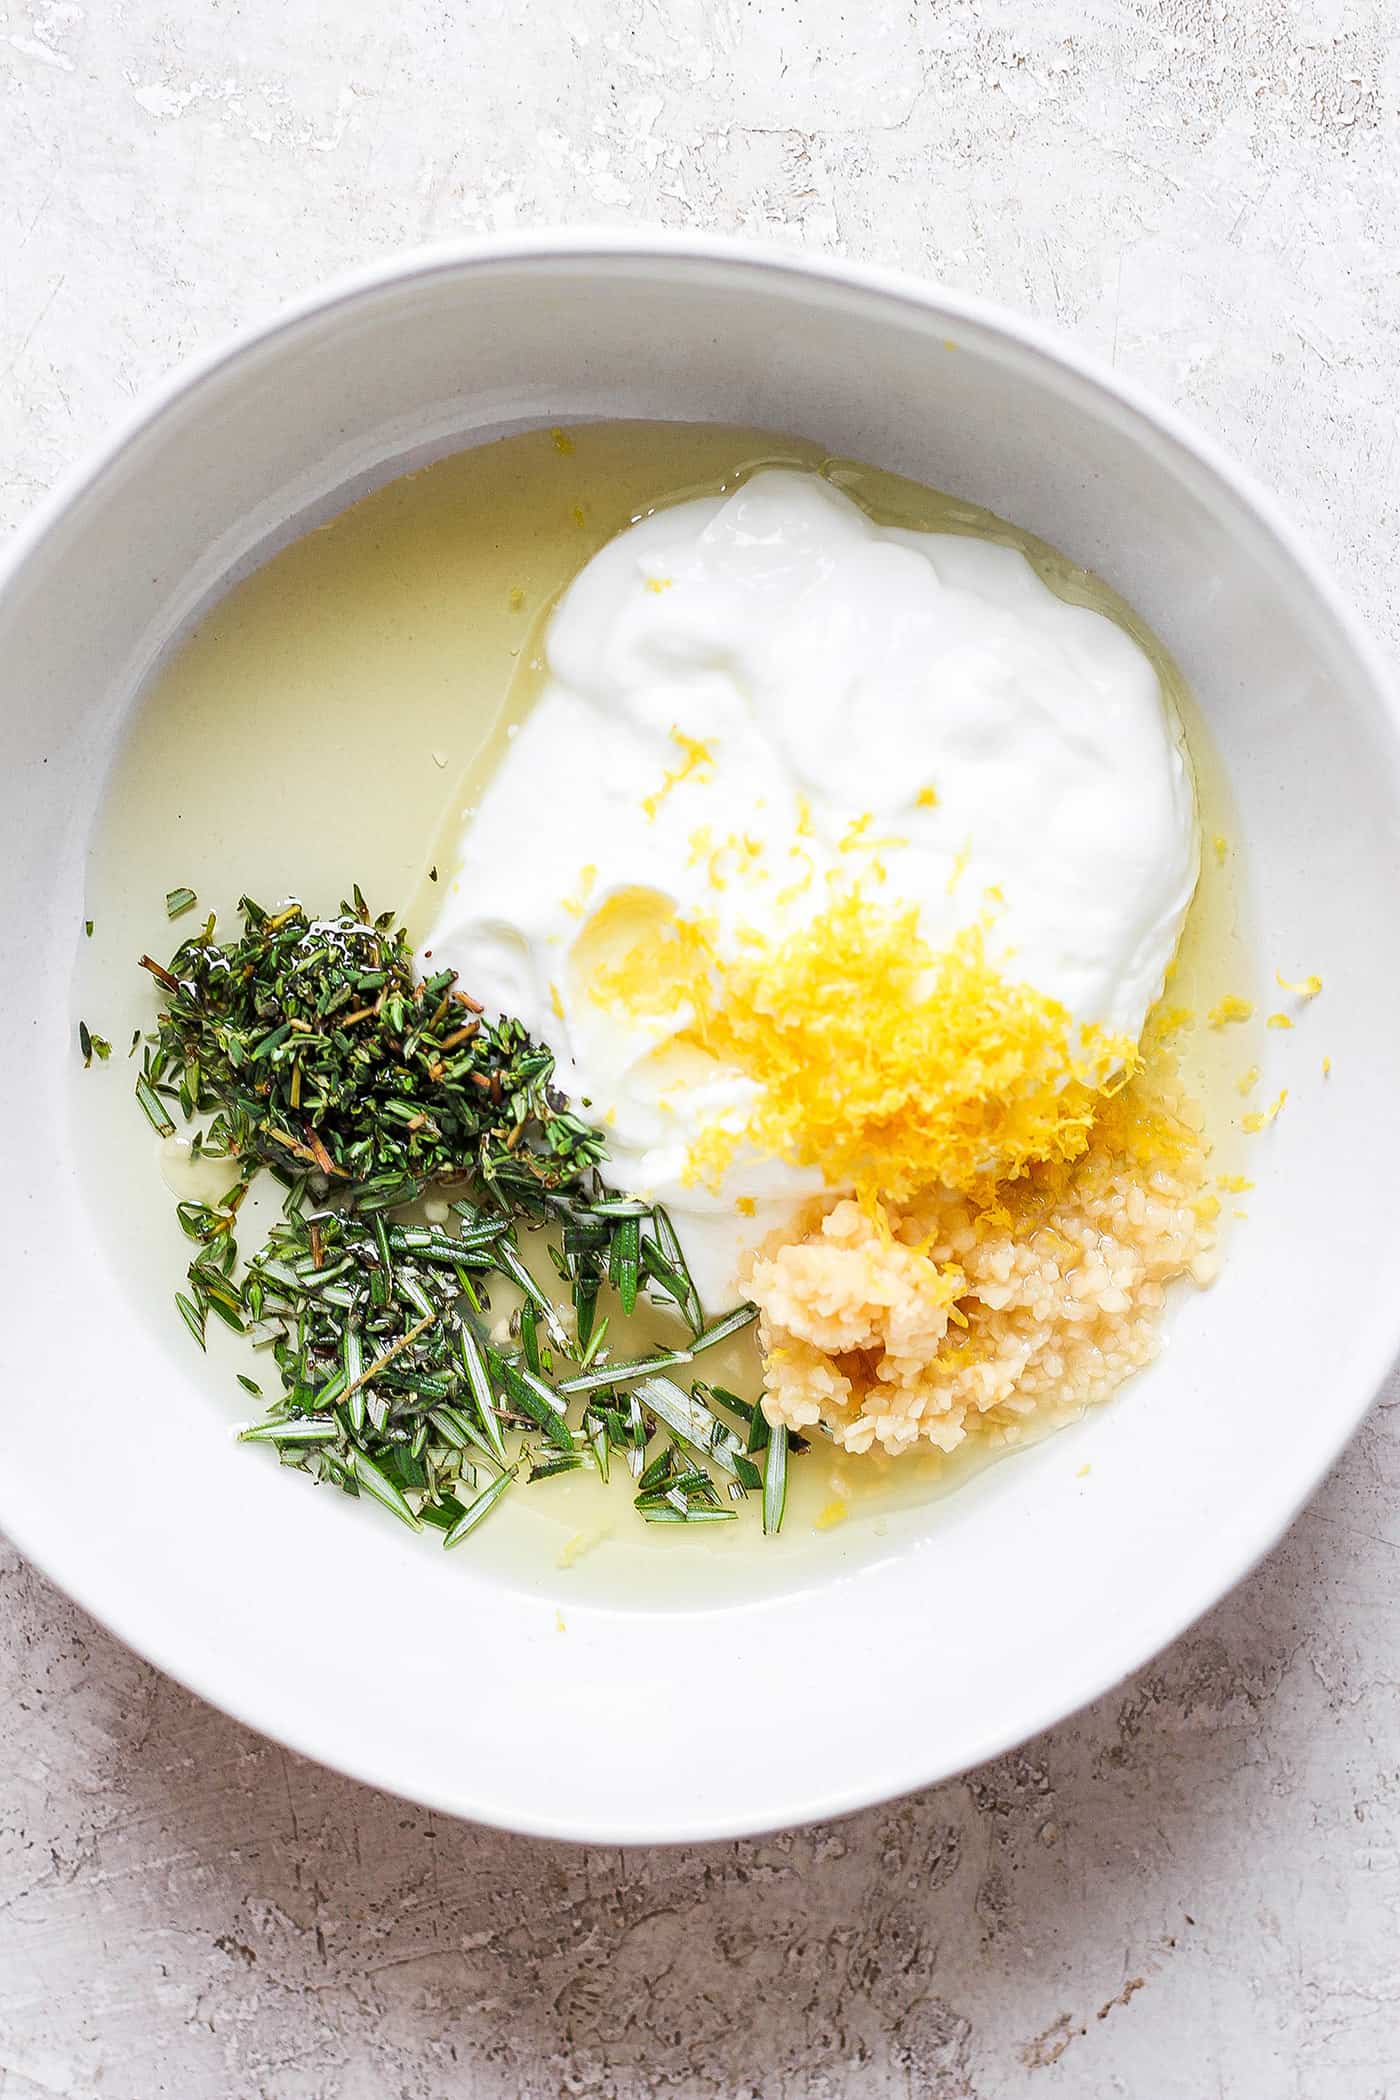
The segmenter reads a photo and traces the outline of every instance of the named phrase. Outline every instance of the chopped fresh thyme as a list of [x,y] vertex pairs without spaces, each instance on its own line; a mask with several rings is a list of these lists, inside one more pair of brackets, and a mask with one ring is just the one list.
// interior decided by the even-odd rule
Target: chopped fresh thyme
[[[333,918],[313,919],[297,901],[269,911],[245,897],[239,938],[220,942],[212,916],[164,964],[142,957],[163,1002],[135,1084],[138,1104],[161,1137],[198,1120],[191,1157],[228,1161],[230,1183],[216,1203],[180,1202],[176,1215],[196,1250],[176,1309],[202,1349],[211,1314],[271,1357],[281,1388],[243,1440],[273,1446],[282,1462],[379,1504],[412,1529],[432,1528],[450,1548],[474,1529],[515,1483],[589,1469],[607,1480],[615,1457],[633,1478],[635,1507],[646,1522],[730,1522],[750,1492],[762,1492],[765,1532],[781,1523],[786,1453],[806,1446],[783,1436],[781,1483],[761,1406],[696,1381],[687,1390],[670,1376],[756,1318],[748,1304],[709,1324],[672,1223],[664,1210],[608,1190],[601,1175],[606,1139],[555,1090],[553,1054],[510,1019],[490,1023],[448,970],[420,978],[408,937],[391,912],[373,918],[359,889]],[[691,1333],[686,1343],[611,1362],[597,1303],[606,1284],[626,1316],[642,1301],[675,1308]],[[284,1187],[283,1214],[245,1261],[234,1236],[244,1196],[263,1171]],[[525,1259],[521,1236],[542,1229],[572,1320]],[[488,1293],[495,1278],[518,1300],[507,1340]],[[424,1219],[421,1198],[449,1195],[448,1224]],[[194,892],[179,888],[166,896],[171,917],[195,904]],[[109,1052],[83,1025],[84,1055]],[[740,1434],[716,1413],[716,1402],[745,1424]],[[240,1373],[239,1385],[261,1401],[262,1386]],[[670,1434],[657,1456],[649,1456],[660,1426]]]

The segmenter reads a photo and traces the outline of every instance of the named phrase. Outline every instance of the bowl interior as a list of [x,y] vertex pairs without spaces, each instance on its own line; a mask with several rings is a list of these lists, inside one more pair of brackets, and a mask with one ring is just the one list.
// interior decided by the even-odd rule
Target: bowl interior
[[[1400,987],[1377,965],[1372,930],[1400,911],[1400,785],[1393,715],[1327,590],[1235,484],[1170,427],[1013,327],[932,294],[730,252],[581,244],[428,263],[355,288],[279,325],[178,390],[48,522],[1,586],[0,922],[8,995],[0,1022],[0,1070],[13,1113],[0,1244],[13,1295],[0,1423],[0,1524],[121,1635],[211,1698],[313,1755],[438,1806],[516,1827],[600,1840],[711,1836],[825,1813],[948,1774],[1052,1721],[1138,1663],[1217,1597],[1271,1540],[1341,1446],[1387,1366],[1398,1326],[1388,1298],[1400,1235],[1389,1193],[1400,1158]],[[1216,1288],[1179,1306],[1165,1357],[1115,1405],[896,1528],[879,1554],[841,1545],[770,1591],[689,1598],[674,1639],[646,1639],[626,1596],[591,1596],[553,1568],[511,1584],[249,1462],[199,1395],[198,1369],[118,1287],[90,1213],[66,1095],[86,847],[114,744],[142,682],[204,604],[277,547],[405,467],[525,425],[606,416],[727,421],[791,431],[997,509],[1100,572],[1154,625],[1191,680],[1226,770],[1248,852],[1261,979],[1317,972],[1326,982],[1306,1034],[1274,1037],[1260,1098],[1289,1087],[1288,1107],[1252,1155],[1250,1212]]]

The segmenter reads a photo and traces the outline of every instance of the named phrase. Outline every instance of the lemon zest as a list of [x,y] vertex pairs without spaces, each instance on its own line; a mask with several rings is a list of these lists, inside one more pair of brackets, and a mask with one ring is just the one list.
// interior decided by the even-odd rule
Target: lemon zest
[[681,765],[665,771],[661,786],[651,794],[643,798],[641,805],[648,817],[654,819],[661,805],[676,786],[692,776],[702,780],[713,777],[714,758],[710,747],[702,741],[690,737],[673,725],[669,735],[682,753]]
[[1313,974],[1295,982],[1286,979],[1276,970],[1276,981],[1281,988],[1305,1000],[1310,1000],[1318,995],[1323,987],[1323,981],[1320,976]]
[[562,909],[572,916],[581,917],[587,907],[587,903],[597,879],[597,864],[589,863],[579,868],[577,883],[571,895],[561,900]]
[[753,1080],[759,1092],[745,1123],[715,1122],[695,1139],[686,1177],[716,1187],[741,1143],[802,1166],[819,1163],[831,1183],[851,1186],[862,1200],[900,1200],[935,1184],[989,1196],[992,1183],[1046,1163],[1070,1163],[1085,1151],[1095,1116],[1138,1068],[1141,1056],[1132,1040],[1092,1027],[1077,1032],[1069,1010],[1028,985],[1007,980],[986,956],[986,926],[975,922],[937,954],[922,939],[916,907],[894,911],[867,900],[858,888],[834,898],[807,926],[785,937],[755,934],[732,956],[717,953],[712,925],[673,913],[592,974],[593,997],[646,1013],[692,1011],[682,1035]]
[[1217,1029],[1229,1024],[1245,1022],[1253,1016],[1254,1008],[1251,1003],[1233,995],[1227,995],[1212,1008],[1208,1016],[1210,1026]]

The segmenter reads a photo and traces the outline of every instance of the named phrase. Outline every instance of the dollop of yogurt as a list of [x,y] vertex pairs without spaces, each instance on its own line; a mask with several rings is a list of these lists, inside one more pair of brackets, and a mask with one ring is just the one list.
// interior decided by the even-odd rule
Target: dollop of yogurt
[[516,1015],[557,1053],[560,1085],[609,1131],[610,1183],[671,1207],[702,1293],[714,1305],[731,1298],[744,1257],[824,1184],[822,1174],[739,1149],[718,1188],[695,1185],[686,1161],[701,1130],[750,1106],[753,1083],[681,1044],[690,1012],[598,998],[599,970],[678,916],[707,915],[719,953],[732,952],[748,929],[772,937],[810,921],[831,898],[831,882],[869,874],[890,907],[917,906],[921,935],[936,950],[972,921],[990,917],[989,957],[1087,1023],[1136,1038],[1163,985],[1197,878],[1195,797],[1181,734],[1146,653],[1109,617],[1058,599],[1017,550],[978,538],[881,527],[816,473],[762,470],[728,496],[680,502],[621,531],[578,574],[548,623],[545,683],[467,822],[427,947],[491,1010]]

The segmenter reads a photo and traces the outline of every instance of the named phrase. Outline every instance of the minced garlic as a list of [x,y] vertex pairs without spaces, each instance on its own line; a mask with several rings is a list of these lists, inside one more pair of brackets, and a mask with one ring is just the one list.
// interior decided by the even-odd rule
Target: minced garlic
[[1006,1445],[1075,1417],[1157,1353],[1166,1283],[1183,1274],[1209,1282],[1220,1198],[1204,1190],[1206,1150],[1195,1105],[1182,1095],[1165,1058],[1101,1108],[1081,1158],[1036,1169],[997,1190],[991,1201],[936,1190],[873,1216],[853,1200],[840,1200],[801,1237],[756,1258],[747,1285],[761,1312],[767,1414],[797,1430],[822,1425],[845,1450],[901,1452],[923,1442],[950,1452],[972,1436]]

